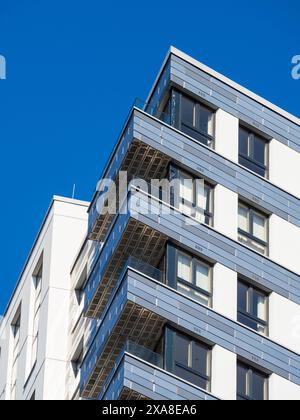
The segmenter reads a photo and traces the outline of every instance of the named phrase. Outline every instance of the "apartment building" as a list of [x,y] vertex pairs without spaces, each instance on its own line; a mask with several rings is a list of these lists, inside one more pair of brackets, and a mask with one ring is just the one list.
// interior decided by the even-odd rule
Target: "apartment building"
[[[156,212],[147,211],[152,192],[144,184],[139,190],[139,211],[124,211],[124,202],[119,199],[119,210],[115,216],[101,212],[101,204],[106,205],[112,189],[106,194],[106,201],[102,199],[101,190],[96,192],[89,210],[89,240],[100,243],[98,255],[87,268],[84,289],[84,318],[94,320],[95,331],[87,344],[82,347],[80,394],[81,398],[110,400],[123,399],[276,400],[300,400],[300,260],[298,256],[300,247],[300,133],[299,120],[176,49],[171,48],[148,98],[133,108],[102,177],[116,181],[116,190],[121,189],[117,176],[126,170],[129,179],[139,178],[149,183],[154,179],[180,180],[177,205],[155,194]],[[203,179],[205,187],[202,205],[193,186],[186,186],[185,179]],[[130,184],[127,206],[132,206],[136,188]],[[197,218],[198,209],[203,211],[202,221]],[[173,211],[166,215],[168,207]]]
[[87,227],[87,203],[60,197],[54,197],[11,299],[8,305],[0,326],[0,400],[65,400],[67,393],[67,378],[69,343],[69,328],[71,285],[70,268],[73,263],[79,247],[86,235]]
[[[50,387],[48,393],[32,384],[24,391],[25,366],[30,365],[25,350],[20,374],[14,367],[15,356],[26,341],[19,315],[21,291],[15,294],[1,325],[10,339],[1,361],[0,379],[2,398],[11,396],[42,399],[50,398],[112,400],[300,400],[300,207],[300,120],[176,49],[171,47],[147,99],[135,102],[87,210],[85,203],[63,204],[80,214],[76,234],[70,220],[70,234],[75,235],[71,241],[63,231],[65,224],[60,225],[63,240],[52,243],[52,251],[60,260],[64,276],[54,276],[65,284],[64,307],[60,309],[64,322],[54,322],[57,314],[48,317],[51,327],[40,340],[59,354],[55,357],[49,353],[49,365],[58,358],[63,368],[44,371],[43,381]],[[39,286],[41,245],[28,271],[29,281]],[[32,324],[36,310],[32,309],[31,318],[25,314],[25,324]],[[52,392],[54,373],[61,386]],[[58,333],[63,338],[57,350],[55,340]],[[16,395],[14,389],[15,377],[20,378]],[[165,181],[169,181],[168,195],[164,189]],[[3,365],[7,371],[2,380]],[[33,343],[31,353],[37,353]],[[40,357],[47,361],[43,352]]]

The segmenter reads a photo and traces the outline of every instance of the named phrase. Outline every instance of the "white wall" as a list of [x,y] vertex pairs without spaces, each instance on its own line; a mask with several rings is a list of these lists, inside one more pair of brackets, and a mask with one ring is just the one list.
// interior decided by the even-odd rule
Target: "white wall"
[[271,339],[288,348],[298,353],[300,349],[300,306],[293,302],[275,293],[271,293],[269,300],[269,335]]
[[270,164],[269,173],[269,177],[270,181],[277,185],[286,191],[300,198],[300,153],[298,153],[287,146],[274,139],[270,143],[269,150]]
[[269,255],[271,259],[292,271],[300,274],[300,260],[299,256],[300,244],[300,229],[296,226],[275,215],[271,215],[269,222]]
[[269,378],[269,399],[273,401],[280,401],[278,400],[287,401],[300,401],[300,387],[293,383],[274,374]]
[[239,132],[239,119],[221,109],[216,112],[216,115],[215,150],[226,158],[234,162],[238,163]]
[[237,240],[238,224],[238,195],[235,193],[219,184],[215,187],[214,196],[214,228],[219,232],[233,239],[233,240]]
[[224,400],[230,400],[228,401],[236,400],[237,378],[237,358],[235,354],[222,348],[222,347],[216,345],[213,349],[212,356],[212,377],[211,390],[212,394]]
[[[35,390],[37,399],[64,399],[65,393],[66,368],[68,353],[69,300],[71,283],[70,276],[71,265],[87,231],[87,203],[55,197],[38,238],[28,260],[21,279],[6,313],[1,327],[0,340],[1,351],[0,366],[0,399],[10,399],[12,337],[11,326],[17,310],[22,301],[20,337],[17,389],[17,399],[29,399]],[[43,266],[42,293],[39,326],[38,354],[37,361],[33,370],[31,353],[32,347],[33,319],[33,275],[41,256],[43,254]]]
[[233,320],[237,320],[237,273],[218,263],[214,266],[213,275],[213,309],[225,316]]

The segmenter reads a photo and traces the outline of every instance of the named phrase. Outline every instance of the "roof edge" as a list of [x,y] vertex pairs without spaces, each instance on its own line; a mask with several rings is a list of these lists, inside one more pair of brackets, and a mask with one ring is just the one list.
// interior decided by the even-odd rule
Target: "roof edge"
[[300,127],[300,118],[299,118],[267,100],[225,76],[197,60],[173,46],[171,46],[164,60],[163,65],[160,70],[151,89],[150,93],[147,100],[148,103],[154,91],[158,81],[160,77],[167,62],[172,54],[178,57],[211,76],[226,84],[236,90],[245,95],[269,109],[294,123]]

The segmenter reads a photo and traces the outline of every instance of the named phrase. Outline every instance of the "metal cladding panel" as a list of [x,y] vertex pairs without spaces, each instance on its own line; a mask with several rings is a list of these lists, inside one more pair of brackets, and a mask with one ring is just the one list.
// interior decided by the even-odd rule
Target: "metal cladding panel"
[[[213,344],[217,344],[257,365],[300,385],[300,356],[295,353],[256,333],[235,322],[230,320],[163,285],[157,286],[157,283],[140,275],[129,272],[128,277],[128,292],[134,299],[135,303],[144,307],[158,314],[177,326],[186,330],[207,340]],[[156,298],[156,303],[154,306],[148,299],[149,293]]]
[[[188,248],[195,253],[208,258],[242,274],[247,273],[247,277],[253,280],[262,286],[267,288],[299,304],[300,304],[300,276],[280,266],[269,259],[257,253],[235,241],[200,223],[195,223],[195,226],[189,226],[187,222],[189,219],[178,212],[174,211],[167,215],[162,214],[158,219],[157,216],[141,214],[135,215],[133,217],[156,230],[164,234],[181,245]],[[145,206],[148,202],[148,199],[145,195]]]
[[299,227],[300,225],[300,200],[237,164],[230,161],[219,155],[211,149],[207,148],[199,142],[166,125],[146,114],[136,110],[134,118],[134,137],[169,156],[175,161],[201,176],[205,176],[214,183],[222,185],[246,199],[261,207],[266,211],[275,214]]
[[[83,364],[83,374],[82,378],[83,384],[95,365],[112,330],[118,321],[119,315],[126,301],[130,301],[164,318],[168,322],[181,329],[214,345],[216,344],[228,350],[266,370],[276,374],[300,386],[300,356],[234,321],[229,319],[162,284],[150,279],[142,274],[133,270],[129,267],[119,289],[117,286],[112,298],[112,303],[103,322],[99,328],[95,338],[95,342],[89,350]],[[141,387],[150,384],[151,367],[146,363],[147,369],[142,376],[143,380],[138,383]],[[164,374],[160,369],[155,370],[160,374]],[[115,379],[121,375],[114,375]]]
[[196,387],[177,378],[166,372],[149,365],[127,354],[125,354],[123,359],[108,388],[103,398],[105,400],[116,400],[121,393],[123,388],[125,387],[152,400],[205,400],[216,401],[217,398]]
[[288,119],[269,109],[223,82],[214,78],[175,55],[171,55],[171,73],[170,80],[178,85],[211,103],[215,106],[224,110],[234,115],[244,122],[263,132],[300,153],[300,127]]
[[170,74],[171,70],[170,60],[169,60],[164,69],[162,74],[159,79],[150,101],[147,105],[146,111],[150,108],[152,111],[156,109],[160,104],[163,97],[165,93],[165,91],[169,84],[171,73]]

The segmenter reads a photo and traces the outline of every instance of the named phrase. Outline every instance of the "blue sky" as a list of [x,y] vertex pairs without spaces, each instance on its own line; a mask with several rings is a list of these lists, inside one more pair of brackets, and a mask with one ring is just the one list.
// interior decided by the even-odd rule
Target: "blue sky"
[[96,0],[0,0],[0,54],[5,56],[7,61],[7,81],[0,80],[0,98],[1,146],[0,161],[1,197],[0,218],[2,238],[0,244],[0,312],[2,314],[53,194],[71,196],[73,183],[77,185],[76,198],[90,200],[96,183],[135,97],[145,99],[170,44],[175,46],[287,110],[299,116],[300,94],[300,82],[291,78],[291,58],[300,52],[300,39],[299,30],[300,0],[254,0],[176,1],[123,1],[107,2]]

